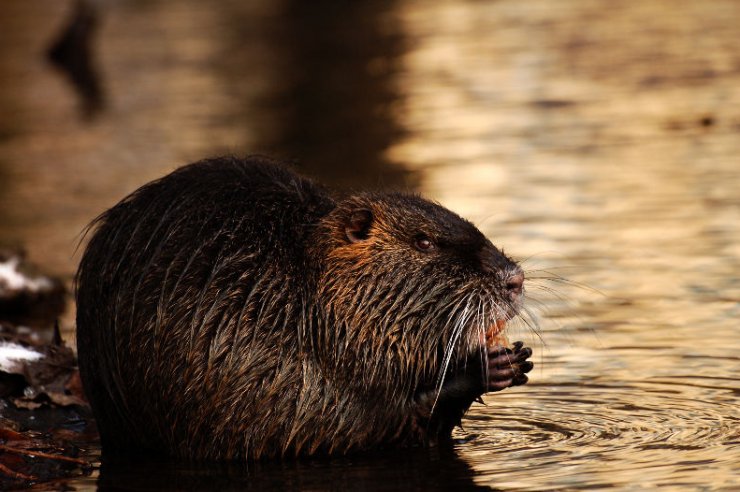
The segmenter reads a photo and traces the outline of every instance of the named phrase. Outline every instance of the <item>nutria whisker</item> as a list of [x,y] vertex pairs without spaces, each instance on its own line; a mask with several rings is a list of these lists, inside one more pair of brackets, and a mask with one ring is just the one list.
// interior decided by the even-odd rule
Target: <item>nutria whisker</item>
[[431,409],[431,414],[433,414],[439,399],[452,356],[454,347],[463,330],[465,327],[469,317],[469,304],[466,302],[462,313],[456,322],[452,334],[444,351],[442,366],[438,378],[435,397]]
[[539,323],[538,318],[532,310],[526,306],[522,306],[522,312],[526,314],[529,319],[528,319],[521,315],[518,319],[522,321],[537,337],[543,346],[547,347],[547,344],[544,339],[542,335],[542,329]]
[[[551,270],[556,269],[571,269],[575,267],[561,266],[563,267],[549,267],[546,269],[539,269],[525,270],[525,273],[530,280],[543,280],[567,285],[575,287],[585,291],[595,293],[600,295],[606,297],[605,293],[594,287],[586,284],[569,279]],[[532,273],[543,273],[547,276],[531,276]]]
[[597,294],[606,298],[607,294],[606,293],[589,285],[559,276],[553,277],[535,277],[535,279],[547,281],[566,285],[575,287],[585,291]]
[[489,324],[487,321],[491,319],[491,323],[495,323],[495,314],[491,315],[486,313],[487,302],[483,299],[480,300],[483,307],[483,311],[482,322],[478,323],[478,333],[477,335],[479,339],[477,344],[479,356],[479,361],[481,372],[481,380],[486,381],[488,378],[488,366],[487,362],[488,358],[488,354],[486,337],[486,333]]
[[557,299],[564,302],[570,303],[572,300],[567,294],[554,289],[554,288],[544,285],[539,284],[535,284],[529,287],[533,290],[539,290],[547,293],[551,295]]
[[[481,321],[478,325],[480,333],[477,347],[480,355],[481,363],[481,368],[483,376],[483,380],[487,380],[489,376],[488,373],[488,347],[487,332],[491,326],[495,326],[498,322],[500,311],[495,302],[492,301],[492,297],[489,293],[487,296],[483,297],[484,307],[484,315]],[[488,312],[485,311],[487,307]]]

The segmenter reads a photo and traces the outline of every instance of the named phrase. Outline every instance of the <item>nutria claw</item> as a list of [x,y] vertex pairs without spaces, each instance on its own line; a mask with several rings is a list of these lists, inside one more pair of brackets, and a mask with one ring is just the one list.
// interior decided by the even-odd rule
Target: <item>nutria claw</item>
[[532,355],[532,350],[524,345],[522,342],[516,342],[512,348],[508,348],[500,346],[496,346],[489,349],[488,354],[487,391],[499,391],[511,386],[517,386],[525,384],[528,380],[526,374],[533,369],[533,363],[527,359]]

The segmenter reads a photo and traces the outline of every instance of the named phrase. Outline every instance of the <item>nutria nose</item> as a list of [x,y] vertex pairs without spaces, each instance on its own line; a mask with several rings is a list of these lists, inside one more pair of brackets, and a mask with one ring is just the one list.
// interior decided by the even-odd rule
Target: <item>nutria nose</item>
[[524,273],[518,272],[507,279],[506,285],[506,289],[510,297],[514,299],[521,294],[523,286],[524,278]]

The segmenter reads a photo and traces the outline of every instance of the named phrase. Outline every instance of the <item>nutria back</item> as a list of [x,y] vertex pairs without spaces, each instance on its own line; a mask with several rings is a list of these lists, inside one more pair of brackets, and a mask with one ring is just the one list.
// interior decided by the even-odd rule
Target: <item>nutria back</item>
[[98,218],[77,275],[77,335],[80,371],[98,423],[105,455],[153,453],[191,459],[241,459],[358,451],[382,446],[428,444],[446,440],[470,404],[483,393],[526,382],[530,351],[519,344],[510,349],[489,341],[518,310],[522,295],[522,272],[469,223],[441,207],[415,196],[399,194],[359,194],[337,199],[319,185],[264,157],[210,159],[186,166],[134,192]]

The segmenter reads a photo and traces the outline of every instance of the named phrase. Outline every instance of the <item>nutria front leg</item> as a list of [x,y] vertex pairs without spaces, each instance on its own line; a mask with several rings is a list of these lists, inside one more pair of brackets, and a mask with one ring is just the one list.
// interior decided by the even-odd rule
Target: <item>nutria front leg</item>
[[511,386],[517,386],[522,385],[528,382],[528,378],[525,374],[531,371],[533,367],[533,363],[527,359],[532,355],[532,350],[524,346],[523,342],[519,341],[514,343],[513,348],[510,349],[505,347],[497,346],[489,348],[488,353],[488,372],[487,391],[491,392],[502,390]]
[[432,442],[449,438],[453,427],[461,424],[461,418],[473,402],[486,392],[500,391],[506,388],[525,384],[528,380],[526,374],[532,370],[534,364],[528,360],[533,351],[521,342],[516,342],[511,349],[499,346],[489,347],[487,357],[487,371],[470,370],[470,365],[475,367],[476,363],[470,364],[467,372],[448,377],[438,395],[436,390],[426,390],[417,395],[415,403],[419,427],[425,428],[426,438]]

